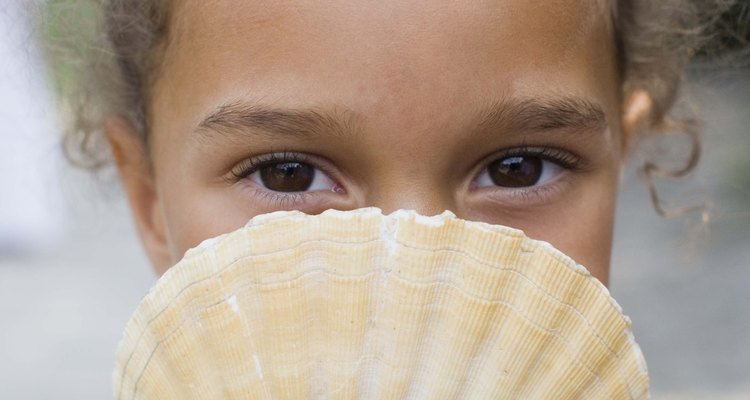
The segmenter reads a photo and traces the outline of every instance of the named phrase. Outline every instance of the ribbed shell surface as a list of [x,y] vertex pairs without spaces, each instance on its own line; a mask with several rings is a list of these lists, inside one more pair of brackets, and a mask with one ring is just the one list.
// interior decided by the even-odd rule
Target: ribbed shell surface
[[203,243],[167,272],[142,301],[127,326],[118,351],[113,383],[117,399],[633,399],[648,399],[648,378],[643,357],[632,336],[630,323],[606,289],[581,266],[546,243],[529,239],[520,230],[463,220],[448,213],[430,218],[402,210],[385,216],[376,208],[349,211],[328,211],[314,217],[297,212],[281,212],[255,217],[246,227]]

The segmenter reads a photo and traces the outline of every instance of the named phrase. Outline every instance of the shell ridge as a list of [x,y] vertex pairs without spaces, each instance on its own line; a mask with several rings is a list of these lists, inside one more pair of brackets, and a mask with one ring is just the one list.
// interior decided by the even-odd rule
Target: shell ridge
[[[466,253],[448,247],[438,248],[427,248],[412,246],[402,242],[396,241],[399,245],[412,248],[418,250],[435,252],[436,251],[454,252],[470,258],[480,264],[495,269],[517,274],[529,283],[551,298],[558,300],[557,298],[540,286],[526,275],[516,269],[507,267],[499,268],[491,264],[486,263]],[[239,258],[234,261],[220,270],[215,272],[215,276],[220,274],[238,264],[238,262],[247,258],[275,253],[274,251],[267,253],[258,253]],[[561,304],[568,307],[585,320],[588,326],[593,327],[590,321],[578,310],[570,304],[561,301]],[[605,345],[612,354],[619,359],[622,358],[604,340],[596,331],[595,334],[604,346]],[[345,277],[345,275],[341,275],[320,269],[318,270],[310,270],[305,273],[299,275],[292,280],[298,280],[309,273],[313,273],[317,271],[323,271],[332,275]],[[300,243],[293,247],[298,247],[304,244],[323,241],[331,243],[344,244],[333,240],[315,240]],[[190,284],[178,292],[178,294],[184,293],[188,287],[198,284],[201,280]],[[366,242],[356,242],[356,244],[378,241],[378,239],[374,239]],[[388,279],[382,279],[385,285],[382,289],[386,288]],[[466,295],[477,297],[467,292],[462,292]],[[158,315],[150,320],[148,326],[152,321],[158,317]],[[203,281],[211,279],[211,277],[206,277]],[[218,302],[208,306],[213,306],[222,302]],[[247,284],[242,288],[251,286],[251,284]],[[381,307],[378,313],[383,312]],[[406,278],[399,276],[400,280]],[[259,286],[264,286],[267,284],[259,284]],[[280,250],[284,252],[289,250]],[[391,273],[386,271],[387,275]],[[419,284],[412,281],[413,284]],[[168,308],[168,304],[164,309]]]
[[[248,342],[247,345],[253,349],[252,359],[253,365],[260,380],[261,385],[263,389],[264,399],[272,399],[273,397],[268,386],[267,382],[264,378],[262,370],[262,366],[257,354],[257,350],[258,346],[253,339],[252,333],[249,329],[250,325],[244,313],[240,312],[241,307],[236,297],[243,292],[237,288],[227,286],[222,278],[223,276],[221,271],[217,271],[214,277],[219,283],[221,288],[224,293],[225,302],[229,305],[231,309],[240,321],[243,329],[244,339]],[[218,301],[206,307],[209,308],[222,304],[222,301]],[[231,393],[225,393],[223,398],[232,398]],[[199,312],[192,316],[200,318]],[[182,322],[183,323],[189,319],[185,318]]]
[[[148,328],[156,318],[164,312],[172,302],[172,300],[153,316],[146,321],[143,321],[133,318],[126,323],[125,332],[128,333],[132,329],[138,329],[140,333],[137,340],[128,342],[133,344],[130,346],[124,346],[126,337],[122,338],[117,350],[116,358],[119,359],[121,354],[127,351],[129,354],[123,366],[119,362],[113,374],[119,376],[120,383],[117,398],[120,398],[125,382],[124,377],[129,368],[130,363],[135,353],[133,349],[137,348],[143,338],[148,332]],[[196,281],[190,280],[191,273],[184,268],[178,269],[169,269],[157,282],[154,286],[141,301],[136,309],[135,315],[139,315],[139,311],[143,309],[148,300],[158,300],[158,295],[159,289],[170,286],[174,286],[170,279],[177,281],[177,283],[187,282],[187,284],[181,285],[178,295],[203,281],[210,279],[214,275],[210,275]],[[206,257],[210,249],[212,254],[215,250],[214,246],[201,251],[200,256]],[[191,257],[190,262],[195,263],[200,259],[197,256]],[[137,380],[134,386],[134,394],[137,384]],[[118,374],[118,368],[121,368],[121,373]]]
[[[427,284],[407,280],[397,274],[391,274],[392,279],[396,279],[408,284],[418,286],[443,286],[455,290],[460,294],[471,300],[485,302],[489,304],[497,304],[505,306],[512,310],[516,311],[519,316],[536,328],[546,332],[562,342],[569,351],[571,355],[575,356],[571,348],[569,341],[561,336],[555,330],[543,327],[522,313],[512,304],[508,302],[498,300],[482,299],[464,291],[460,287],[452,286],[447,282],[431,282]],[[188,318],[184,318],[180,324],[162,339],[158,341],[152,350],[149,360],[144,367],[150,364],[151,359],[161,345],[165,342],[176,332],[177,332]],[[310,275],[316,273],[323,273],[329,275],[336,275],[320,269],[314,271],[310,271],[304,275]],[[215,306],[227,302],[223,298],[222,300],[207,304],[206,308]],[[134,386],[133,394],[137,393],[137,387],[143,373],[140,374]],[[594,375],[598,375],[594,372],[586,365],[581,363],[579,359],[574,357],[579,364],[590,371]],[[238,289],[256,285],[248,284],[249,285],[238,286]],[[618,359],[620,359],[619,355],[615,353],[613,355]],[[379,308],[379,312],[382,312],[382,308]],[[264,286],[262,283],[257,286]],[[196,315],[196,312],[190,316]],[[383,305],[378,306],[383,308]]]
[[[591,373],[595,377],[597,381],[601,381],[600,377],[592,368],[592,367],[581,362],[582,354],[580,351],[576,351],[574,346],[556,330],[552,328],[548,328],[529,318],[517,307],[512,302],[480,297],[472,293],[465,291],[462,287],[451,285],[454,282],[438,281],[432,281],[427,283],[421,282],[415,282],[396,274],[394,278],[411,285],[424,287],[437,285],[442,286],[455,290],[469,299],[478,302],[483,302],[487,304],[492,304],[503,305],[514,311],[522,318],[536,328],[551,335],[564,343],[570,354],[583,367]],[[619,361],[617,366],[621,366],[624,358],[599,336],[596,336],[609,354]],[[577,313],[586,321],[591,328],[589,320],[579,312]],[[627,374],[621,372],[620,376],[624,379],[626,379]],[[534,286],[542,292],[546,292],[535,284]],[[518,272],[511,269],[507,269],[508,272]],[[525,275],[517,273],[527,279]],[[533,284],[535,282],[528,280]],[[560,304],[567,305],[565,303]]]
[[637,368],[635,375],[631,374],[630,379],[636,379],[639,381],[634,384],[637,388],[639,386],[642,388],[640,391],[633,389],[633,385],[627,385],[632,398],[637,399],[649,399],[649,387],[650,385],[647,364],[641,348],[635,340],[632,329],[627,329],[624,333],[628,342],[631,351],[628,355],[633,358]]
[[[199,315],[200,311],[196,311],[181,320],[179,324],[163,338],[157,341],[136,380],[133,386],[133,397],[135,397],[138,392],[138,386],[143,374],[151,363],[152,359],[163,343],[167,341],[178,331],[183,327],[185,322],[192,319]],[[257,369],[259,367],[259,374],[262,381],[266,397],[268,400],[273,398],[264,380],[260,367],[260,362],[255,353],[253,360]],[[226,302],[231,303],[229,299],[225,299],[206,304],[203,306],[207,308],[215,307]],[[230,299],[236,296],[237,292],[235,292],[228,294]]]
[[281,219],[285,220],[296,219],[298,220],[310,215],[298,210],[279,210],[257,215],[250,219],[244,226],[244,228],[253,228],[270,224],[276,222]]
[[[586,317],[572,304],[555,296],[535,282],[527,275],[518,269],[513,267],[498,267],[477,258],[470,254],[446,247],[438,248],[429,248],[413,246],[406,243],[400,243],[403,247],[408,247],[412,249],[433,252],[451,252],[463,255],[479,264],[493,269],[499,271],[504,271],[517,274],[540,291],[550,298],[569,308],[587,322],[601,342],[605,343],[604,339]],[[572,269],[573,271],[581,274],[587,279],[586,282],[598,282],[595,278],[588,273],[584,274],[577,269]],[[614,349],[608,346],[609,350],[615,355]],[[626,319],[626,326],[631,326]]]
[[[394,274],[394,278],[402,281],[402,283],[417,286],[441,286],[446,288],[455,290],[459,294],[470,300],[487,304],[504,306],[512,310],[525,321],[529,323],[535,328],[549,334],[553,338],[562,342],[565,347],[576,363],[583,367],[588,371],[599,381],[601,380],[598,373],[593,370],[587,365],[580,360],[580,353],[574,351],[573,347],[567,339],[562,336],[554,329],[544,327],[535,321],[531,319],[515,306],[512,303],[500,300],[495,300],[483,298],[479,298],[463,290],[459,287],[450,285],[449,282],[441,282],[437,281],[428,283],[414,282]],[[612,354],[618,361],[621,360],[618,354],[613,352]],[[409,396],[406,398],[421,398]],[[515,390],[514,393],[520,393]],[[415,384],[420,382],[412,382]],[[411,390],[409,393],[412,394]]]
[[[529,319],[524,315],[520,313],[518,308],[511,303],[504,301],[499,301],[486,298],[481,298],[470,292],[466,292],[463,288],[451,285],[454,282],[442,281],[435,281],[427,283],[411,281],[397,274],[393,274],[393,278],[398,279],[406,283],[417,286],[438,285],[443,285],[458,291],[465,296],[476,301],[482,301],[493,304],[500,304],[506,306],[515,311],[525,320],[542,330],[552,333],[556,337],[562,340],[569,349],[571,347],[570,343],[552,330],[539,325],[534,321]],[[344,276],[322,269],[316,269],[307,271],[293,279],[296,281],[312,274],[319,273],[346,278],[351,277],[355,277],[359,278],[374,275],[374,271],[362,275],[356,276],[348,275]],[[150,364],[150,360],[162,343],[169,339],[179,328],[185,321],[196,315],[191,315],[183,319],[178,327],[157,343],[150,355],[148,360],[144,366],[144,370]],[[239,291],[252,286],[259,286],[266,287],[274,284],[270,283],[250,283],[236,287]],[[523,274],[510,268],[504,268],[505,271],[518,274],[531,283],[537,288],[541,289],[536,284]],[[206,307],[212,307],[227,301],[222,300],[207,305]],[[621,355],[608,348],[618,360],[622,359]],[[137,387],[141,377],[140,374],[134,387],[134,393],[137,393]],[[382,303],[377,314],[382,313]],[[578,312],[578,314],[588,322],[586,318]],[[583,365],[586,369],[590,370],[590,367]],[[607,348],[609,346],[602,342]],[[389,279],[382,279],[385,282]],[[546,293],[542,288],[542,292]]]
[[[417,351],[418,356],[413,365],[415,366],[411,372],[410,376],[417,379],[411,379],[410,383],[406,389],[405,397],[408,399],[421,399],[425,398],[426,394],[420,391],[420,387],[427,386],[424,381],[426,379],[424,371],[427,369],[425,359],[429,354],[426,350],[430,345],[434,346],[433,341],[431,336],[421,336],[418,345],[419,351]],[[437,325],[435,322],[439,316],[437,312],[439,305],[431,301],[432,306],[429,310],[427,317],[427,321],[423,326],[422,330],[427,331],[432,326]],[[400,280],[402,284],[406,283],[413,286],[422,286],[417,283],[410,281],[404,277],[396,275],[393,279]],[[439,285],[424,285],[424,287],[441,286]],[[435,294],[430,296],[434,301]],[[436,289],[429,292],[434,293]]]
[[[145,335],[149,332],[148,329],[151,325],[172,303],[178,299],[176,295],[170,302],[145,323],[145,325],[141,326],[140,333],[132,348],[137,348]],[[208,277],[199,281],[192,282],[185,286],[178,292],[178,296],[194,286],[198,285],[212,277]],[[131,361],[135,353],[131,351],[122,368],[121,375],[123,378],[128,369]],[[140,374],[134,385],[134,394],[136,391],[137,385],[140,378]],[[152,352],[143,368],[143,370],[147,366],[153,354]],[[122,387],[120,387],[117,398],[120,398]],[[129,329],[130,321],[126,326],[126,331]],[[122,351],[131,350],[123,348]],[[155,346],[154,351],[155,353],[156,348]]]
[[393,256],[397,250],[398,242],[397,238],[400,221],[397,217],[397,215],[392,214],[391,216],[387,216],[381,220],[380,229],[380,236],[379,240],[382,240],[388,253]]
[[[140,328],[140,334],[131,348],[117,348],[119,353],[129,350],[130,354],[122,368],[121,379],[125,375],[133,355],[130,349],[137,348],[146,333],[149,326],[184,293],[190,288],[212,279],[228,270],[241,261],[254,257],[292,250],[288,248],[274,252],[250,254],[240,257],[209,275],[196,280],[191,280],[178,291],[175,296],[145,322]],[[152,290],[143,299],[154,298],[153,292],[158,290],[160,286],[163,286],[163,282],[168,282],[171,277],[185,276],[183,272],[189,264],[188,263],[178,262],[163,275],[157,282]],[[365,241],[355,242],[342,242],[331,240],[320,239],[301,242],[294,248],[305,244],[322,242],[340,244],[348,244],[357,245],[376,242],[380,239],[373,239]],[[201,253],[196,253],[188,260],[191,262],[197,262],[200,258],[215,253],[215,247],[201,249]],[[213,245],[217,246],[228,240],[231,235],[225,235],[222,239]],[[255,228],[259,228],[263,225],[253,225],[242,229],[243,233]],[[130,331],[131,325],[138,322],[132,319],[126,324],[125,331]],[[142,307],[137,307],[135,313],[138,314]],[[143,304],[143,300],[138,304]],[[119,398],[121,390],[118,395]]]
[[[620,384],[620,386],[614,387],[612,382],[608,383],[604,383],[608,388],[619,389],[622,394],[621,396],[628,396],[625,398],[632,399],[636,398],[633,394],[633,390],[630,384],[632,377],[630,374],[623,370],[623,364],[629,364],[628,361],[632,361],[628,359],[627,355],[623,355],[622,358],[625,362],[613,363],[616,359],[599,358],[594,366],[599,370],[605,370],[613,367],[617,369],[623,379],[622,382],[615,382]],[[635,365],[634,361],[631,365]]]
[[[525,315],[521,314],[523,319],[542,331],[546,330],[549,335],[547,339],[541,341],[541,350],[535,354],[530,363],[524,366],[525,373],[522,374],[520,379],[517,380],[511,390],[513,394],[514,392],[520,397],[523,393],[524,397],[533,397],[528,393],[524,393],[522,390],[526,385],[530,378],[535,377],[533,373],[537,370],[541,362],[542,353],[549,347],[552,342],[550,339],[557,339],[563,342],[567,348],[569,353],[574,356],[576,363],[582,366],[599,380],[597,373],[592,370],[589,366],[580,361],[581,354],[576,354],[572,344],[569,340],[562,338],[558,331],[552,328],[545,329],[531,320]],[[512,305],[508,305],[508,308],[515,309]]]
[[[503,315],[499,312],[494,312],[490,317],[490,321],[482,332],[482,338],[480,343],[475,347],[471,357],[471,361],[467,369],[465,377],[456,392],[455,398],[464,399],[475,398],[470,396],[475,387],[474,387],[476,379],[479,375],[479,372],[486,368],[487,359],[490,355],[489,348],[495,344],[506,327],[506,324],[500,324],[496,321]],[[499,330],[497,331],[493,330],[496,326]],[[500,378],[496,381],[499,385]]]
[[[179,324],[166,335],[162,338],[157,341],[138,376],[133,386],[133,396],[134,398],[138,391],[138,386],[141,379],[148,366],[151,364],[151,361],[156,353],[164,342],[168,341],[175,333],[181,329],[186,321],[193,318],[198,315],[199,311],[195,311],[187,317],[182,319]],[[221,300],[205,305],[206,308],[214,307],[218,305],[226,302],[226,300]]]
[[184,255],[182,259],[187,259],[195,257],[198,257],[208,250],[214,248],[226,239],[230,234],[226,233],[217,236],[206,239],[202,241],[197,245],[187,250]]
[[[365,341],[367,348],[374,348],[373,359],[379,361],[372,364],[370,371],[367,375],[370,379],[366,380],[364,393],[371,393],[373,398],[379,398],[380,386],[377,380],[380,371],[387,366],[384,357],[385,350],[382,348],[385,344],[383,340],[379,340],[383,335],[384,325],[381,321],[381,316],[385,307],[385,298],[381,296],[377,298],[378,302],[374,311],[368,318],[369,322],[372,326],[372,329],[368,330],[368,336]],[[385,267],[383,270],[377,272],[377,275],[381,275],[378,292],[381,293],[389,293],[386,291],[389,286],[389,279],[393,274],[393,259],[387,259]],[[394,247],[387,247],[387,251],[392,255],[398,250]],[[396,242],[395,237],[396,231],[392,232],[394,246]],[[386,242],[386,246],[390,246]]]
[[[548,337],[541,349],[549,348],[555,342],[560,343],[553,348],[563,351],[577,364],[591,373],[598,383],[602,383],[600,373],[606,373],[608,381],[614,379],[617,396],[648,397],[647,367],[641,350],[633,340],[632,325],[606,287],[589,273],[585,268],[549,244],[525,237],[521,231],[511,228],[461,220],[452,215],[424,217],[413,211],[396,212],[384,217],[379,209],[369,208],[353,215],[349,212],[328,210],[323,213],[327,218],[312,217],[300,212],[279,212],[271,217],[253,218],[240,232],[222,235],[213,242],[204,243],[188,251],[182,261],[165,274],[155,287],[159,295],[146,295],[126,327],[126,331],[117,351],[118,364],[114,375],[117,397],[121,398],[124,388],[133,387],[133,396],[137,396],[141,380],[149,368],[163,368],[161,363],[153,366],[152,359],[162,346],[184,326],[197,317],[201,319],[199,308],[215,307],[224,303],[222,309],[240,311],[235,297],[254,288],[262,288],[261,293],[266,293],[270,290],[292,290],[285,285],[303,284],[314,276],[325,277],[325,291],[332,282],[356,282],[372,278],[374,285],[365,285],[363,293],[366,299],[358,301],[373,326],[362,331],[368,336],[358,345],[365,349],[348,353],[354,357],[335,359],[355,367],[351,376],[363,376],[358,385],[347,387],[349,378],[339,381],[341,385],[331,388],[324,383],[313,387],[334,389],[334,395],[342,391],[372,395],[392,393],[392,388],[377,379],[384,371],[403,370],[403,360],[410,362],[402,356],[398,364],[393,364],[382,348],[394,339],[391,325],[409,315],[403,309],[406,305],[395,297],[395,291],[390,292],[389,287],[394,284],[421,289],[420,293],[435,292],[441,304],[449,304],[446,299],[463,298],[459,304],[489,304],[493,314],[489,319],[504,318],[494,307],[504,308],[519,321],[542,332]],[[479,344],[463,344],[444,332],[428,332],[428,335],[414,334],[418,341],[417,367],[407,371],[413,376],[420,374],[429,348],[437,343],[452,343],[462,348],[466,345],[475,354],[497,337],[487,337],[497,329],[485,330]],[[521,255],[545,254],[551,259],[548,265],[558,268],[557,263],[568,272],[563,275],[561,270],[553,269],[561,277],[559,283],[543,272],[548,264],[519,262],[513,261],[516,265],[488,261],[494,259],[516,260],[518,249],[505,256],[496,256],[513,244],[506,245],[506,240],[520,240]],[[377,248],[385,250],[385,256],[377,268],[335,263],[335,251],[349,252],[344,246],[374,255]],[[191,291],[210,290],[205,282],[213,280],[224,282],[222,277],[226,272],[229,277],[242,276],[239,284],[221,288],[226,295],[219,301],[213,301],[213,297],[194,297],[198,301],[182,299]],[[409,260],[407,250],[434,253],[435,257],[418,258],[430,263],[434,268],[424,273],[414,271],[407,261],[403,274],[398,260],[403,257]],[[269,226],[276,227],[275,237],[285,240],[278,244],[268,240],[262,241],[270,251],[260,251],[251,243]],[[291,235],[297,242],[288,247],[285,237],[279,235],[280,230],[290,226],[290,219],[292,224],[312,226],[299,236]],[[512,285],[534,296],[519,301],[507,296],[508,290],[495,291],[495,285]],[[467,393],[473,381],[451,373],[459,382],[452,386],[441,385],[456,394]],[[290,257],[308,254],[306,261],[282,268],[274,267],[273,262],[286,259],[286,252]],[[460,362],[470,366],[465,370],[480,369],[484,362],[473,354]],[[242,263],[258,257],[259,271],[240,272]],[[416,384],[421,378],[411,380],[411,386],[406,387],[407,399],[424,393]],[[402,240],[399,225],[406,222],[410,234],[418,233],[417,240]],[[495,239],[479,236],[463,236],[476,227],[496,235]],[[482,239],[478,245],[464,246],[457,239],[467,237]],[[353,229],[353,220],[362,225],[361,234],[347,236]],[[433,326],[440,313],[430,310],[428,326]],[[165,337],[151,331],[160,326],[170,328]],[[447,366],[438,365],[429,367],[431,372],[445,373]],[[152,337],[155,347],[143,349],[141,342]],[[479,317],[472,315],[455,321],[469,324]],[[182,312],[170,311],[169,316],[164,313],[171,307],[189,308]],[[397,227],[383,232],[384,220]],[[558,331],[560,319],[568,315],[563,330]],[[600,371],[594,367],[603,363],[613,366]],[[257,354],[253,354],[256,370],[261,374]],[[138,369],[139,365],[143,367],[133,384],[133,371]],[[498,284],[482,285],[481,279],[490,279]],[[312,292],[300,292],[300,299],[308,299]],[[580,294],[565,291],[564,287],[580,289]],[[581,343],[597,344],[598,347],[582,348]],[[443,246],[420,245],[430,240]],[[540,358],[538,353],[531,366],[540,365]],[[311,234],[327,236],[323,239],[310,239]],[[399,335],[395,340],[411,340],[409,336]],[[327,364],[311,363],[312,368],[322,367]],[[593,294],[603,297],[606,302],[594,299]],[[331,375],[324,375],[323,382],[329,382]],[[207,261],[208,266],[196,266],[201,261]],[[263,379],[266,397],[271,398]],[[148,374],[153,382],[155,369]],[[324,294],[320,299],[327,299],[333,295]],[[442,258],[441,253],[456,255]],[[493,249],[493,242],[502,250]],[[319,242],[328,246],[315,247]],[[248,329],[247,323],[243,322],[243,329]],[[578,337],[585,341],[570,340]],[[612,336],[618,332],[620,339]],[[324,392],[313,391],[320,396]],[[313,326],[322,327],[313,321]],[[157,371],[156,378],[162,379]],[[308,251],[304,246],[312,246]],[[240,315],[242,321],[247,319]]]
[[[596,315],[583,316],[582,305],[576,306],[576,298],[581,295],[579,285],[564,284],[566,281],[564,276],[560,276],[560,271],[554,271],[551,279],[562,283],[564,288],[559,298],[562,303],[571,305],[571,309],[577,312],[587,324],[600,344],[605,348],[610,357],[598,356],[593,359],[587,341],[567,341],[570,351],[580,359],[589,360],[585,365],[588,372],[592,374],[587,380],[593,380],[594,385],[602,385],[609,387],[595,371],[601,371],[598,367],[602,360],[616,360],[618,365],[627,361],[620,357],[612,341],[604,339],[601,333],[596,330],[590,320],[598,320],[600,316]],[[581,392],[575,392],[576,388],[588,386],[582,385],[571,386],[576,383],[566,379],[562,382],[550,380],[539,382],[539,375],[526,374],[516,384],[514,390],[519,391],[525,386],[532,388],[532,392],[525,395],[532,397],[537,397],[551,386],[556,387],[560,395],[564,393],[570,395],[581,396]],[[544,368],[561,367],[555,370],[563,370],[567,366],[548,365],[545,356],[545,352],[553,343],[549,340],[543,340],[530,365],[529,370]],[[555,335],[562,335],[570,321],[564,310],[558,309],[553,312],[550,308],[551,313],[550,326]],[[570,267],[588,282],[594,280],[587,270],[567,257],[571,263]],[[539,250],[559,262],[557,251],[549,246],[544,246]],[[534,249],[523,249],[524,253],[533,258],[537,255]],[[620,376],[624,382],[628,379],[627,374],[620,370]]]
[[[562,299],[555,296],[535,282],[527,275],[515,268],[509,267],[499,267],[479,259],[468,253],[456,249],[452,247],[422,247],[414,246],[408,243],[396,240],[396,244],[405,247],[417,250],[432,252],[449,252],[459,254],[466,257],[479,264],[497,271],[505,271],[517,274],[550,298],[558,301],[582,318],[593,331],[602,344],[605,344],[613,355],[617,353],[614,350],[595,328],[589,319],[585,316],[572,304]],[[294,246],[295,249],[306,244],[322,242],[340,244],[344,245],[349,244],[356,245],[375,242],[379,241],[379,239],[357,242],[340,242],[328,239],[324,239],[301,242]],[[237,263],[251,257],[258,257],[292,250],[286,249],[272,252],[251,254],[237,259],[218,272],[222,272],[232,267]],[[586,271],[585,272],[578,269],[572,269],[573,271],[582,275],[586,278],[588,283],[598,283],[598,281]],[[300,278],[303,274],[299,274],[291,279],[296,280]],[[357,275],[346,275],[340,274],[341,277],[352,276]],[[566,261],[572,261],[569,257],[565,256]],[[626,326],[630,325],[626,319]],[[392,272],[392,267],[388,269]],[[387,288],[387,285],[382,288]]]
[[[596,319],[596,315],[586,315],[567,297],[568,291],[563,292],[560,296],[556,296],[536,282],[527,272],[528,268],[512,269],[535,289],[541,292],[547,297],[557,301],[557,308],[549,308],[545,309],[552,315],[546,323],[530,318],[534,314],[529,310],[523,312],[519,305],[524,302],[515,298],[529,296],[525,292],[517,291],[513,299],[509,299],[506,306],[534,328],[546,334],[537,340],[537,345],[531,359],[522,359],[521,364],[524,372],[509,390],[517,396],[522,397],[537,398],[543,386],[538,381],[541,376],[538,372],[541,368],[550,367],[544,365],[545,350],[552,346],[554,342],[562,342],[568,353],[576,365],[584,368],[596,382],[601,382],[600,376],[591,365],[592,361],[586,352],[565,336],[559,328],[559,320],[569,315],[566,311],[573,311],[575,318],[583,322],[593,335],[592,339],[599,343],[600,349],[621,362],[620,358],[613,350],[609,341],[605,340],[592,323],[590,319]],[[551,256],[552,260],[567,267],[566,272],[573,272],[587,283],[594,278],[584,269],[574,268],[572,259],[566,256],[561,258],[547,246],[541,248],[530,246],[529,240],[523,240],[520,247],[521,257],[528,259],[533,259],[541,254]],[[563,393],[568,393],[565,386],[557,386],[558,394],[562,399]],[[523,391],[524,387],[532,391]],[[561,271],[554,271],[556,276]],[[531,266],[539,266],[538,263]]]

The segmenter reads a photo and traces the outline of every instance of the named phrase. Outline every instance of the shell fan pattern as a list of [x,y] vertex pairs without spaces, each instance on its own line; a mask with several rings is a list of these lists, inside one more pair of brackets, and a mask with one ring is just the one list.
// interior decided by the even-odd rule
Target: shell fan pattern
[[632,336],[631,325],[605,287],[582,267],[547,243],[530,239],[517,229],[462,220],[448,212],[430,218],[403,209],[386,216],[374,207],[350,211],[327,211],[315,217],[298,212],[276,212],[255,217],[244,228],[203,242],[169,270],[139,305],[127,326],[117,352],[114,385],[116,399],[578,399],[648,399],[648,377],[643,356]]

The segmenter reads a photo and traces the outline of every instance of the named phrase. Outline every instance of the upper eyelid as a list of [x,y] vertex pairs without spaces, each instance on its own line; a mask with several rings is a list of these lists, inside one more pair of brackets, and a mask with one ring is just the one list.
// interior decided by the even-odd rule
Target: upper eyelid
[[270,164],[284,162],[299,162],[313,165],[316,168],[321,169],[316,163],[310,160],[310,156],[308,154],[283,151],[285,152],[268,153],[246,158],[241,161],[230,170],[230,174],[238,179],[246,177],[255,172],[260,168]]
[[481,163],[482,170],[492,163],[505,158],[517,156],[536,156],[546,160],[559,163],[564,168],[577,170],[585,168],[585,160],[578,155],[570,151],[554,147],[536,146],[520,146],[500,150],[494,152],[488,156],[484,157]]
[[270,153],[263,154],[258,156],[248,158],[246,162],[251,162],[255,165],[261,165],[274,163],[281,162],[289,162],[312,163],[310,160],[310,156],[304,153],[289,152],[285,151],[284,152]]

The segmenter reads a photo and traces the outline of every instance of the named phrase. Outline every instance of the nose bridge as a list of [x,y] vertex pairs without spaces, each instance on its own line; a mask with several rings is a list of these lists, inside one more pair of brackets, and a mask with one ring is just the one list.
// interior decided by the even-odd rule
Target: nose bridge
[[427,180],[387,179],[382,180],[368,191],[365,201],[367,205],[377,207],[387,214],[399,209],[406,209],[415,210],[423,215],[437,215],[448,209],[456,214],[456,199],[452,189],[443,184]]
[[378,133],[367,138],[371,151],[366,161],[369,166],[367,175],[368,187],[365,194],[365,205],[378,207],[386,214],[399,209],[415,210],[423,215],[436,215],[448,210],[458,214],[456,176],[443,176],[455,169],[453,144],[461,141],[456,132],[460,132],[460,126],[442,112],[436,114],[436,110],[451,109],[439,99],[426,103],[413,100],[427,98],[429,94],[421,93],[422,88],[403,85],[398,89],[402,96],[393,96],[397,101],[383,102],[379,120],[371,122],[370,129]]

